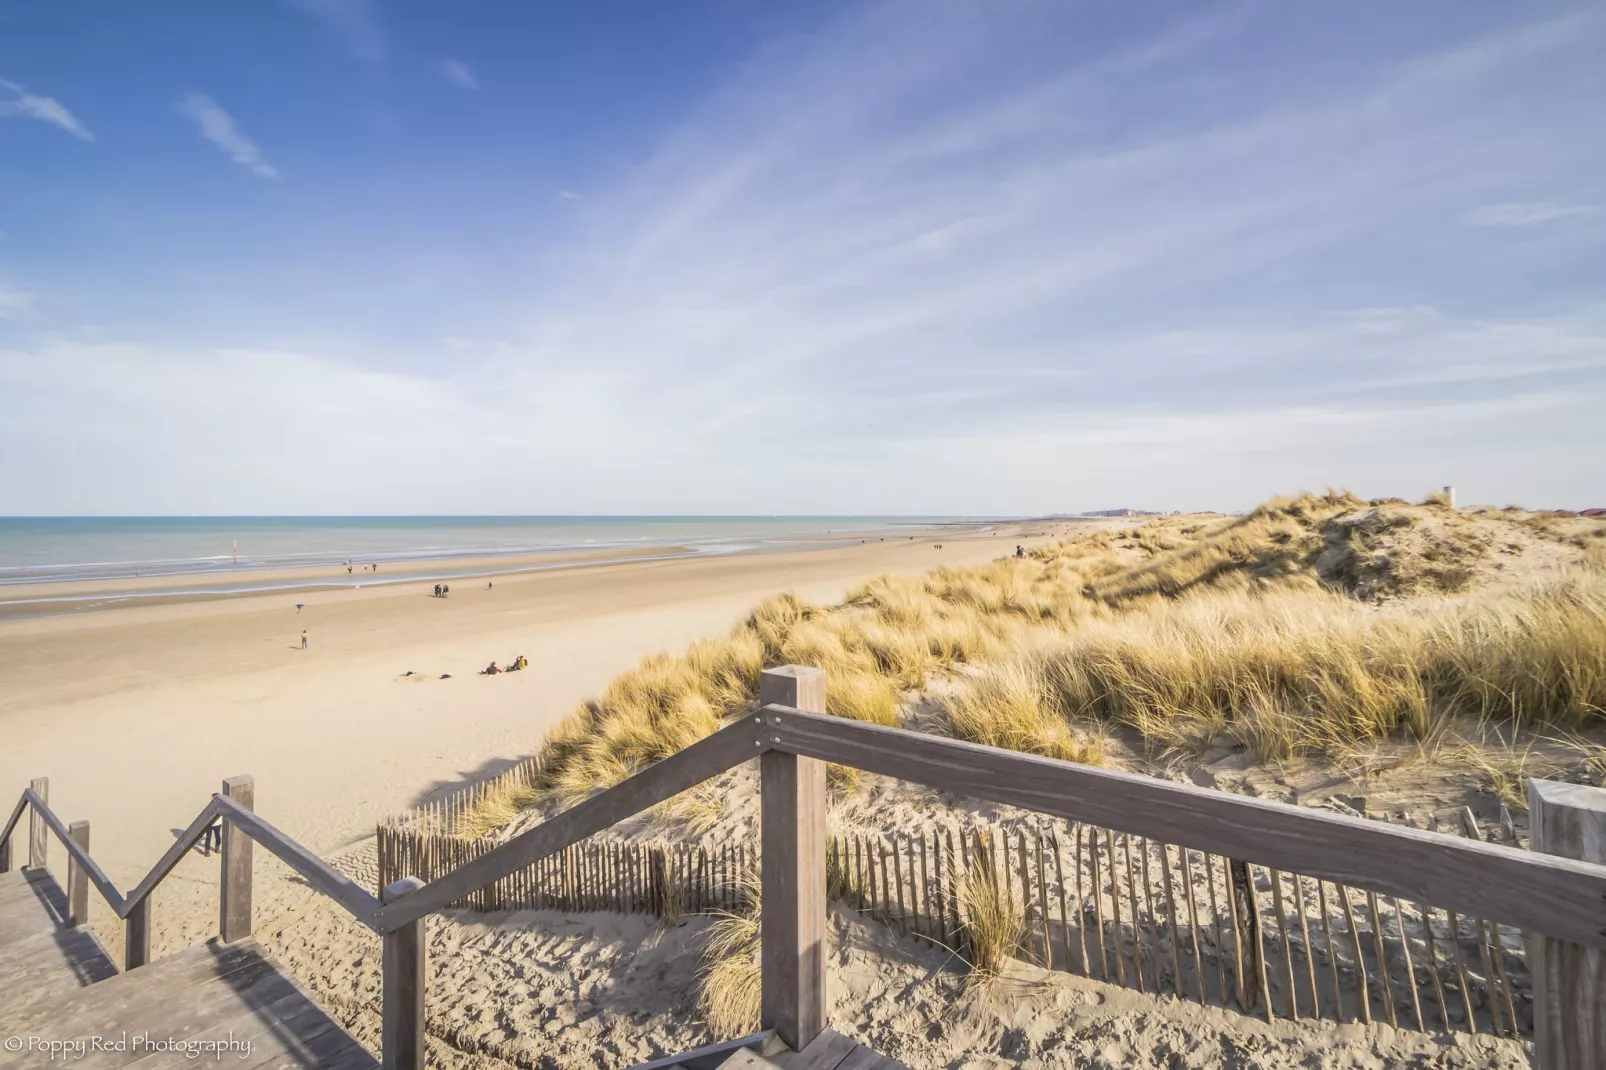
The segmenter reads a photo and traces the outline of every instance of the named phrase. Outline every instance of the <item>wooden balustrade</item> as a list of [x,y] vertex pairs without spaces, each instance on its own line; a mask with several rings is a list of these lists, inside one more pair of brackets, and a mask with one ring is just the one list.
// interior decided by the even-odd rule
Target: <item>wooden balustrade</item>
[[412,1068],[423,1066],[426,916],[750,759],[761,758],[763,919],[762,1002],[764,1025],[799,1050],[826,1027],[826,916],[825,763],[830,762],[1227,857],[1248,864],[1443,907],[1521,927],[1539,952],[1536,991],[1537,1067],[1550,1070],[1602,1065],[1606,1028],[1600,1009],[1606,921],[1606,791],[1533,782],[1533,851],[1464,839],[826,716],[826,676],[818,670],[787,666],[762,674],[759,708],[710,736],[529,829],[427,884],[412,877],[394,882],[377,899],[255,813],[251,778],[230,778],[132,892],[121,894],[88,854],[87,825],[76,835],[48,807],[48,781],[34,780],[0,832],[0,871],[10,866],[10,838],[25,809],[30,811],[29,866],[45,866],[48,835],[54,834],[68,851],[75,889],[93,885],[127,926],[129,968],[149,961],[150,894],[216,819],[224,820],[219,934],[227,941],[250,935],[251,843],[261,845],[384,939],[383,1065]]

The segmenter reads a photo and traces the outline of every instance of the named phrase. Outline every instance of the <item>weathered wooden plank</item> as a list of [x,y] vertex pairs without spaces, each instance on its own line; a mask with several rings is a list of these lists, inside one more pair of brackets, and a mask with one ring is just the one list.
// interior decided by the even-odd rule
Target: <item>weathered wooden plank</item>
[[675,1055],[666,1056],[635,1066],[631,1070],[671,1070],[676,1067],[685,1067],[689,1070],[716,1070],[722,1060],[740,1049],[761,1050],[774,1034],[771,1029],[737,1039],[708,1045]]
[[279,974],[240,994],[240,1001],[209,1026],[182,1038],[197,1044],[234,1045],[196,1054],[182,1048],[151,1054],[127,1064],[139,1070],[176,1070],[207,1061],[249,1070],[261,1068],[362,1066],[373,1067],[378,1065],[353,1039],[287,975]]
[[[69,927],[79,927],[88,921],[88,873],[76,853],[69,853],[67,880],[68,910],[66,921]],[[86,821],[77,821],[68,826],[69,840],[87,855],[90,848],[90,824]]]
[[30,831],[28,861],[28,869],[46,869],[48,862],[48,839],[46,831],[46,816],[48,812],[48,802],[49,786],[48,778],[34,778],[30,783],[29,790],[32,794],[34,803],[30,817]]
[[147,897],[132,905],[125,922],[125,970],[133,970],[149,963],[151,951],[151,927],[150,923],[151,899]]
[[838,1065],[837,1070],[908,1070],[902,1064],[868,1047],[859,1045]]
[[117,970],[90,929],[43,931],[0,943],[0,977],[5,981],[0,987],[0,1024],[7,1026],[31,1006],[41,1001],[53,1002],[64,994],[117,975]]
[[765,747],[758,716],[743,718],[628,779],[560,813],[402,899],[382,905],[370,926],[381,934],[441,908],[462,895],[535,860],[558,851],[758,755]]
[[275,966],[251,940],[226,947],[207,945],[131,974],[124,974],[68,994],[50,1004],[37,1005],[6,1022],[8,1031],[35,1033],[48,1028],[57,1037],[115,1036],[125,1028],[149,1029],[158,1036],[157,1026],[173,1029],[172,1035],[183,1035],[184,1024],[220,1004],[238,999],[238,992],[277,972]]
[[[252,841],[230,816],[225,816],[222,833],[220,869],[220,911],[219,934],[223,943],[232,943],[251,936],[253,921],[252,891],[253,863]],[[222,795],[239,811],[254,811],[254,781],[249,775],[226,778],[222,784]]]
[[838,1070],[842,1062],[861,1045],[832,1029],[825,1029],[800,1051],[786,1051],[770,1056],[771,1061],[782,1070]]
[[826,994],[827,897],[824,864],[826,797],[825,763],[772,750],[761,759],[763,911],[761,917],[762,1024],[795,1050],[802,1050],[825,1028],[828,1005]]
[[1601,905],[1606,899],[1606,866],[1469,840],[1116,771],[994,749],[970,743],[771,706],[762,710],[767,737],[783,750],[953,792],[1178,843],[1277,868],[1443,905],[1590,947],[1606,947]]
[[[1530,937],[1528,944],[1534,991],[1535,1070],[1575,1070],[1606,1065],[1606,1016],[1600,1009],[1606,1002],[1606,956],[1598,946],[1586,946],[1550,934]],[[1532,851],[1598,863],[1606,861],[1606,790],[1534,779],[1529,781],[1530,838]]]
[[[382,943],[382,1063],[386,1070],[424,1070],[426,1061],[425,1000],[427,981],[427,943],[424,918],[419,918],[385,934]],[[414,878],[404,878],[385,889],[385,900],[390,901],[416,891],[423,883]]]

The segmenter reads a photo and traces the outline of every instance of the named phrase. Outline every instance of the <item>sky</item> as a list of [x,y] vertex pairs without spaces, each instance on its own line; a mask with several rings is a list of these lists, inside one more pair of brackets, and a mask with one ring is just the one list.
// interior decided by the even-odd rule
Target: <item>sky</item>
[[1243,509],[1275,493],[1331,487],[1412,498],[1451,483],[1463,502],[1578,508],[1606,504],[1606,14],[1598,5],[1431,0],[1330,4],[937,0],[474,3],[356,0],[10,0],[0,11],[0,514],[1035,514],[1104,508]]

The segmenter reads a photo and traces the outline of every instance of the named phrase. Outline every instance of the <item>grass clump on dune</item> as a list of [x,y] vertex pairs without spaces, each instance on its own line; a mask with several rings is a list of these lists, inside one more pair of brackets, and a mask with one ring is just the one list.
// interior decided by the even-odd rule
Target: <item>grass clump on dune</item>
[[[1604,526],[1577,519],[1554,531],[1508,515],[1330,493],[1274,499],[1242,517],[1163,517],[1129,529],[1101,529],[975,568],[944,567],[918,577],[880,577],[851,591],[841,605],[823,607],[784,593],[759,604],[727,636],[697,642],[683,655],[650,657],[579,708],[547,741],[541,793],[566,806],[708,735],[755,700],[761,668],[791,662],[826,670],[828,713],[881,725],[899,725],[904,695],[946,676],[938,716],[921,722],[965,740],[1084,762],[1101,761],[1106,730],[1131,730],[1152,748],[1193,750],[1223,739],[1241,741],[1264,759],[1339,749],[1390,736],[1427,737],[1448,718],[1462,716],[1579,728],[1599,718],[1606,703],[1606,583]],[[1565,543],[1577,561],[1545,583],[1480,592],[1471,586],[1509,536],[1534,540],[1542,533],[1552,551]],[[530,800],[498,800],[493,818]],[[848,791],[857,778],[842,770],[832,783]]]
[[971,984],[986,985],[1001,976],[1008,962],[1020,948],[1027,935],[1027,923],[1020,904],[1005,892],[993,871],[986,852],[979,848],[960,882],[959,896],[961,911],[960,934],[963,954],[970,968]]
[[1578,729],[1606,714],[1606,582],[1594,576],[1579,576],[1546,586],[1479,597],[1426,611],[1406,606],[1378,612],[1326,591],[1272,595],[1220,594],[1175,603],[1153,602],[1115,619],[1093,623],[1038,657],[1061,707],[1136,730],[1151,746],[1189,750],[1226,737],[1246,744],[1262,760],[1326,752],[1395,735],[1423,739],[1450,719],[1467,718]]

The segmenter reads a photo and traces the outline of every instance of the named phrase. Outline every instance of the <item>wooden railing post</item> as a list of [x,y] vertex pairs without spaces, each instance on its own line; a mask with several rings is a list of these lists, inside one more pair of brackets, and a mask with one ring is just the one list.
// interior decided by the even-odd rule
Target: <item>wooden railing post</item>
[[[1535,1070],[1582,1070],[1606,1066],[1606,1017],[1600,1010],[1606,1003],[1606,951],[1533,933],[1528,941],[1534,996]],[[1606,864],[1606,789],[1534,779],[1529,781],[1530,849],[1598,864]],[[1606,929],[1606,903],[1598,903],[1602,922]]]
[[[69,852],[67,889],[68,895],[68,906],[67,927],[77,927],[87,922],[89,885],[87,869]],[[69,838],[87,853],[90,845],[90,826],[88,821],[75,821],[68,826]]]
[[125,970],[132,970],[146,965],[150,960],[150,917],[151,897],[147,896],[135,905],[125,920]]
[[0,873],[10,872],[12,868],[12,834],[7,834],[0,841]]
[[[252,901],[253,845],[249,836],[224,819],[221,844],[220,912],[220,941],[227,944],[251,937],[253,925]],[[222,782],[222,794],[242,809],[254,811],[254,782],[252,777],[243,775],[229,778]]]
[[[385,1070],[424,1070],[426,1047],[424,1026],[427,955],[425,918],[419,918],[383,935],[382,954],[382,1064]],[[383,889],[382,900],[388,903],[424,886],[419,878],[408,876]]]
[[[762,837],[761,986],[762,1027],[775,1029],[780,1039],[799,1052],[826,1027],[826,766],[820,760],[769,750],[761,756]],[[772,703],[823,714],[825,708],[825,675],[823,670],[786,665],[761,674],[760,706]]]
[[[30,833],[27,869],[45,869],[47,864],[48,827],[41,813],[35,808],[30,808]],[[48,803],[48,778],[35,778],[30,782],[30,787],[43,803]]]

